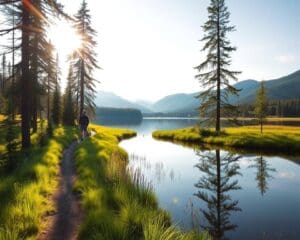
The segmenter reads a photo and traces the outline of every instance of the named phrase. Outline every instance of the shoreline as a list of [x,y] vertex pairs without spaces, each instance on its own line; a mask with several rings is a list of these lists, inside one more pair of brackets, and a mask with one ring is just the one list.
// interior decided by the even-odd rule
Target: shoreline
[[183,232],[171,223],[170,216],[168,212],[158,206],[158,202],[152,187],[138,171],[128,172],[127,165],[129,160],[127,152],[119,146],[120,141],[136,136],[136,132],[130,130],[105,127],[93,124],[90,128],[97,133],[92,137],[83,141],[78,147],[75,153],[75,159],[78,179],[76,180],[74,190],[80,194],[84,215],[83,222],[80,228],[79,239],[132,239],[132,235],[137,239],[155,240],[162,236],[169,236],[169,239],[203,240],[211,239],[206,233],[197,233],[193,231]]
[[270,152],[278,152],[290,154],[300,153],[300,127],[295,127],[271,125],[266,125],[264,128],[264,133],[260,135],[259,126],[251,126],[224,128],[220,135],[217,135],[213,130],[194,127],[172,130],[160,130],[152,132],[152,137],[159,140],[164,140],[172,142],[178,142],[196,144],[206,144],[219,147],[228,147],[245,150],[252,150]]

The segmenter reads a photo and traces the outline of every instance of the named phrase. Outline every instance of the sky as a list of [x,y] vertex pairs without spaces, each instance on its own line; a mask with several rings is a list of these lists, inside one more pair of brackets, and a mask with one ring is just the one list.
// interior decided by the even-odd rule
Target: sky
[[[203,43],[199,41],[203,36],[202,26],[207,19],[207,8],[210,0],[86,0],[91,11],[93,28],[98,31],[97,42],[98,62],[102,69],[95,72],[95,77],[102,83],[97,85],[97,91],[109,91],[131,100],[140,100],[155,101],[167,95],[177,93],[189,93],[201,90],[201,84],[193,77],[198,73],[193,68],[205,59],[205,53],[200,51]],[[261,80],[275,79],[300,69],[300,35],[299,31],[300,15],[300,0],[227,0],[226,3],[231,14],[231,23],[236,26],[236,31],[229,35],[232,44],[238,48],[233,54],[232,70],[243,71],[238,80],[252,79]],[[76,12],[80,6],[81,0],[61,0],[60,2],[65,6],[65,10],[71,14]],[[62,42],[64,37],[62,32]]]

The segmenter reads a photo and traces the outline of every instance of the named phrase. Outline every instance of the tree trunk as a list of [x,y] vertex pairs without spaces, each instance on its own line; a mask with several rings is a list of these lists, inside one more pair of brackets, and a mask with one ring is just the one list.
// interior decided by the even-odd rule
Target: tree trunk
[[[13,30],[12,33],[12,80],[11,93],[11,97],[12,113],[11,111],[12,117],[13,122],[15,119],[15,110],[14,101],[15,95],[14,97],[15,81],[15,30]],[[13,27],[15,27],[15,10],[13,7]]]
[[21,66],[22,71],[21,84],[21,114],[22,120],[21,124],[22,140],[22,148],[25,149],[29,148],[31,144],[30,139],[30,107],[31,87],[29,67],[29,27],[30,23],[29,8],[25,5],[29,5],[31,1],[30,0],[26,1],[22,1],[22,32],[21,55],[22,59]]
[[49,125],[51,120],[50,119],[50,76],[48,73],[47,80],[47,115],[48,127]]
[[263,120],[260,121],[261,129],[260,128],[261,131],[261,135],[263,132]]
[[217,72],[217,97],[216,116],[216,132],[219,133],[220,131],[220,126],[221,108],[221,85],[220,66],[220,28],[219,17],[220,19],[219,6],[218,8],[217,33]]
[[81,115],[84,109],[84,61],[85,60],[81,59],[81,69],[80,84],[80,110],[79,114]]
[[37,130],[37,125],[38,105],[38,93],[39,89],[38,88],[38,58],[37,54],[38,48],[38,42],[37,37],[38,39],[38,34],[36,33],[34,34],[33,45],[33,50],[34,52],[32,58],[32,71],[31,69],[32,75],[33,90],[32,95],[32,102],[31,106],[32,110],[32,124],[33,132],[36,132]]

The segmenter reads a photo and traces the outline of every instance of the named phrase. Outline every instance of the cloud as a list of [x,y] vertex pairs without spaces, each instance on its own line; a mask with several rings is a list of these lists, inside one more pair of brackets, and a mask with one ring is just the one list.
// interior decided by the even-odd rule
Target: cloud
[[295,172],[291,171],[281,171],[283,172],[279,172],[278,177],[284,179],[293,179],[297,176]]
[[284,64],[288,64],[294,62],[296,58],[294,57],[296,56],[290,55],[278,55],[280,56],[276,56],[275,59],[277,62]]

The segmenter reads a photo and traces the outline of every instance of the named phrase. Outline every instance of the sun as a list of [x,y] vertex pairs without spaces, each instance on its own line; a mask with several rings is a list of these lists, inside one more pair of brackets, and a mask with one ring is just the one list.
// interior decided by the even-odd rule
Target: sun
[[75,30],[68,22],[64,21],[61,21],[51,25],[48,32],[48,36],[50,39],[52,43],[59,53],[67,55],[80,48],[81,46],[81,39],[79,35],[77,34]]

